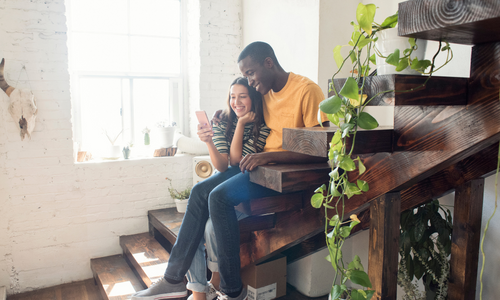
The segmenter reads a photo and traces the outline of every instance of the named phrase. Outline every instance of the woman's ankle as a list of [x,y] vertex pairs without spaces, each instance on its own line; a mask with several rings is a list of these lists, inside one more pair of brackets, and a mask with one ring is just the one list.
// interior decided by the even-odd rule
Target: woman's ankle
[[193,296],[193,300],[206,300],[206,293],[202,292],[198,292],[192,291]]

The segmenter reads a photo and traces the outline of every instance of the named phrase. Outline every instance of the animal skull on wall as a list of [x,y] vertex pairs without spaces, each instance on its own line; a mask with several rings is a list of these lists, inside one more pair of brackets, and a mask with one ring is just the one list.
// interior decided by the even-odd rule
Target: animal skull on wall
[[15,122],[19,124],[21,140],[24,140],[26,134],[30,140],[31,138],[31,134],[35,126],[35,122],[38,110],[34,96],[31,90],[19,89],[14,88],[8,85],[4,78],[4,59],[1,60],[0,67],[0,87],[9,97],[11,101],[8,110]]

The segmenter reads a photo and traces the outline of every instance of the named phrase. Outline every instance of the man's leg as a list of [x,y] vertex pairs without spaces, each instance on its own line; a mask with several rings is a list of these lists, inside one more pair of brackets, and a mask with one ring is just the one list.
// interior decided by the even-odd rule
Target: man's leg
[[218,252],[218,258],[221,281],[220,287],[223,292],[227,294],[234,293],[241,291],[242,285],[240,276],[239,237],[239,229],[234,207],[240,203],[248,201],[252,199],[278,195],[280,193],[250,182],[248,172],[236,175],[217,186],[209,195],[209,205],[210,213],[216,237]]

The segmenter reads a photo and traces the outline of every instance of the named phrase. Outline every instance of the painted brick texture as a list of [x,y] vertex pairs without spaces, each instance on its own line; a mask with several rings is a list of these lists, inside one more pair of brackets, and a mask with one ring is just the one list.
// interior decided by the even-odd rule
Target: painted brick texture
[[[18,128],[8,113],[9,98],[0,90],[0,286],[7,286],[8,295],[84,279],[91,278],[90,259],[120,253],[118,236],[148,231],[146,211],[175,205],[168,194],[166,177],[172,178],[174,187],[183,188],[192,183],[192,155],[179,155],[175,157],[74,164],[73,135],[72,129],[65,8],[63,0],[34,0],[30,1],[0,0],[0,56],[6,59],[5,75],[9,84],[17,88],[31,88],[36,97],[39,110],[36,126],[31,141],[20,141]],[[201,108],[212,111],[223,107],[229,84],[237,74],[236,58],[240,50],[240,1],[221,0],[215,1],[193,0],[199,10],[198,27],[199,54],[198,77],[198,91],[203,96]],[[200,106],[200,98],[189,104]],[[25,65],[27,72],[21,71]]]

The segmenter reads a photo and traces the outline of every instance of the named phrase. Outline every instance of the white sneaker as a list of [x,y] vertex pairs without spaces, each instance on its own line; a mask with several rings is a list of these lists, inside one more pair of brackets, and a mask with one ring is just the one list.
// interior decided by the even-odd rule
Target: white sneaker
[[171,284],[166,281],[163,276],[162,278],[154,283],[147,289],[139,292],[132,295],[131,300],[150,300],[169,299],[185,297],[187,296],[187,290],[184,282],[176,284]]
[[[217,299],[217,291],[213,285],[209,282],[206,284],[208,285],[207,288],[208,292],[206,292],[206,300],[212,300]],[[194,298],[194,296],[192,295],[190,295],[187,300],[193,300]]]
[[219,291],[217,292],[218,296],[217,300],[247,300],[247,289],[245,288],[243,288],[239,296],[232,298],[228,296],[222,292]]

